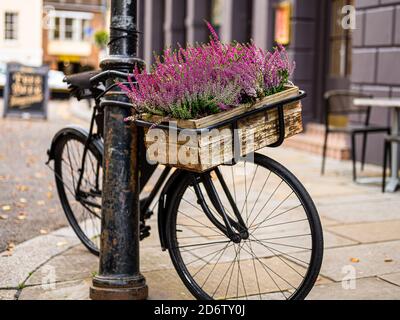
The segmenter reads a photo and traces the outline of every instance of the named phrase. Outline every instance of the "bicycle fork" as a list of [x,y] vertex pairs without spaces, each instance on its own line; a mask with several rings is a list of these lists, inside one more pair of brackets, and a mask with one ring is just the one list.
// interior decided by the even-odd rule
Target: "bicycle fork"
[[[235,243],[239,243],[243,240],[247,240],[249,237],[249,233],[248,228],[245,223],[228,187],[219,169],[218,168],[213,171],[216,173],[217,178],[221,185],[225,195],[229,202],[230,206],[237,221],[231,218],[221,200],[216,189],[210,172],[208,172],[199,176],[192,175],[193,185],[198,201],[209,220],[224,234]],[[199,183],[202,183],[211,202],[211,203],[215,210],[211,209],[207,203]],[[216,212],[223,219],[224,225],[217,219],[212,211]]]

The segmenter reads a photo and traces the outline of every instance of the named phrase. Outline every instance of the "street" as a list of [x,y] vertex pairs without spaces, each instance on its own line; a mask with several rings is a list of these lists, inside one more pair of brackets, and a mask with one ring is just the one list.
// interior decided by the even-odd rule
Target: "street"
[[[54,185],[52,172],[45,166],[47,149],[53,135],[57,130],[70,123],[86,124],[82,117],[76,116],[76,107],[72,108],[65,102],[51,102],[49,121],[0,119],[1,140],[0,144],[1,208],[0,231],[1,235],[0,260],[0,299],[88,299],[92,276],[97,273],[98,260],[84,249],[70,228],[66,227],[67,223],[58,201]],[[351,163],[346,161],[329,160],[329,169],[325,177],[320,176],[321,157],[284,147],[276,149],[264,149],[263,153],[281,162],[294,172],[307,188],[316,203],[323,224],[325,241],[325,253],[321,274],[314,289],[310,294],[309,299],[398,299],[400,295],[400,199],[399,194],[381,194],[380,184],[368,185],[353,184],[351,177]],[[141,269],[147,280],[150,290],[150,299],[192,299],[173,268],[168,252],[161,252],[157,231],[157,222],[155,217],[150,221],[152,236],[141,243]],[[371,177],[379,177],[382,171],[379,167],[368,165],[363,175]]]
[[[86,126],[84,121],[72,115],[68,101],[51,101],[49,108],[49,121],[40,120],[0,119],[0,248],[0,253],[24,241],[39,235],[43,235],[67,225],[67,221],[63,215],[55,189],[54,176],[51,171],[45,164],[47,160],[47,151],[55,133],[66,125],[74,123]],[[2,114],[3,103],[0,99],[0,114]]]

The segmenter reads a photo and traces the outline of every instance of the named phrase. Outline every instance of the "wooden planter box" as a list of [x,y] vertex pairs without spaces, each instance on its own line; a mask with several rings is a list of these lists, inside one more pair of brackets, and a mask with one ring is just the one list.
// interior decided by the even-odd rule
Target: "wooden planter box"
[[[300,99],[294,99],[301,95],[298,87],[288,87],[285,91],[267,97],[252,105],[245,105],[226,112],[196,120],[182,120],[170,121],[168,125],[160,125],[153,128],[142,124],[145,128],[145,140],[148,161],[196,172],[204,172],[222,164],[231,163],[233,159],[239,156],[245,156],[261,149],[275,144],[280,139],[279,126],[279,117],[278,106],[283,106],[285,138],[291,137],[303,131],[302,118],[302,107]],[[143,115],[144,124],[163,122],[160,116]],[[278,104],[282,101],[292,101],[288,103]]]

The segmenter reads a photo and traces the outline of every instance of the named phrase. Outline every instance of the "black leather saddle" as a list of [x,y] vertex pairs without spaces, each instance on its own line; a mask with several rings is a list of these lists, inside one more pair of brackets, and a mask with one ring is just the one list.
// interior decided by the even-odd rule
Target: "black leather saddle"
[[69,86],[70,89],[92,89],[92,86],[90,82],[90,79],[95,76],[101,73],[101,70],[97,70],[95,71],[90,71],[77,74],[70,75],[65,77],[64,80]]

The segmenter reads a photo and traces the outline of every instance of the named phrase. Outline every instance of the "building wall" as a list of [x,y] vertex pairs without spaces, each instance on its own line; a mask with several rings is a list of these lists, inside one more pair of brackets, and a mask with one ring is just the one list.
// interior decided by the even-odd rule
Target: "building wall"
[[[49,64],[52,69],[58,69],[58,63],[63,61],[68,63],[69,58],[74,63],[79,63],[84,68],[98,68],[100,61],[100,49],[94,44],[94,32],[101,30],[107,30],[108,18],[107,20],[106,1],[100,0],[77,0],[61,1],[52,0],[45,1],[45,5],[52,10],[66,12],[79,16],[82,13],[88,13],[92,15],[90,26],[93,30],[93,34],[89,39],[77,41],[71,40],[58,41],[52,40],[49,36],[52,26],[49,28],[43,28],[43,39],[44,63]],[[74,69],[73,72],[77,72],[82,71]]]
[[[0,0],[0,61],[5,62],[13,61],[35,66],[40,66],[42,62],[42,7],[43,5],[42,0]],[[14,12],[18,13],[18,40],[5,40],[4,36],[5,12]]]
[[327,34],[325,17],[326,11],[326,1],[314,0],[293,0],[292,16],[291,21],[291,44],[287,47],[291,57],[296,63],[295,73],[293,79],[294,83],[307,92],[307,97],[304,101],[304,109],[303,113],[305,122],[318,121],[322,121],[322,107],[323,103],[322,99],[325,82],[325,68],[326,64],[325,57],[325,39]]
[[[400,97],[400,1],[396,0],[356,0],[357,16],[357,28],[354,34],[353,40],[352,77],[351,76],[352,88],[359,91],[371,94],[377,97]],[[382,162],[382,152],[375,152],[383,149],[383,138],[381,134],[372,138],[369,143],[369,149],[368,158],[369,162],[379,163]],[[374,109],[372,119],[373,123],[378,124],[389,125],[390,121],[390,116],[388,110]]]

